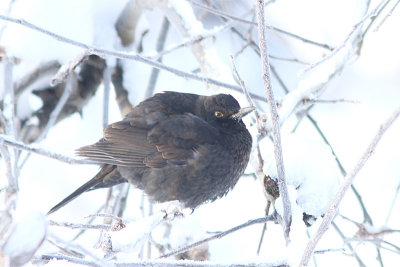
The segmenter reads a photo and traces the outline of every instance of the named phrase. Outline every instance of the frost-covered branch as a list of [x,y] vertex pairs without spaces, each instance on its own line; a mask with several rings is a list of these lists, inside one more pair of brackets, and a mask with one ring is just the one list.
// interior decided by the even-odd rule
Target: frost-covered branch
[[49,221],[49,225],[54,226],[64,227],[72,229],[90,229],[101,230],[105,230],[109,231],[112,230],[112,226],[107,224],[99,224],[95,225],[91,224],[78,224],[66,222],[58,222],[51,220]]
[[49,119],[46,125],[40,135],[37,139],[36,141],[38,142],[42,141],[50,130],[55,124],[61,112],[68,100],[71,94],[73,85],[75,82],[74,76],[69,76],[66,83],[64,90],[59,100],[49,116]]
[[[3,130],[6,134],[14,138],[17,136],[16,128],[15,103],[15,98],[13,84],[12,80],[13,76],[13,62],[11,58],[5,57],[4,59],[5,63],[4,70],[4,89],[5,93],[3,103],[1,118]],[[8,213],[14,210],[16,206],[17,196],[19,190],[18,179],[18,174],[16,156],[16,150],[6,147],[6,143],[0,140],[0,144],[1,148],[0,152],[4,159],[6,164],[6,172],[8,183],[6,191],[7,195],[5,200]]]
[[112,266],[112,264],[100,258],[87,249],[78,244],[71,242],[66,241],[53,234],[49,234],[47,238],[53,239],[56,243],[58,243],[63,244],[69,248],[73,248],[79,251],[92,258],[93,259],[95,264],[101,266]]
[[361,41],[357,39],[359,35],[362,30],[362,26],[364,25],[367,20],[375,16],[380,9],[382,5],[384,5],[387,0],[383,0],[370,12],[366,14],[361,18],[359,22],[354,25],[352,30],[347,36],[340,46],[338,47],[327,56],[325,57],[321,60],[311,65],[311,66],[304,70],[304,72],[307,72],[313,69],[330,59],[337,55],[340,51],[344,49],[345,47],[350,45],[353,48],[357,47],[357,44]]
[[[240,22],[254,26],[258,26],[258,24],[252,21],[246,20],[239,17],[233,16],[224,12],[209,7],[192,0],[189,1],[193,4],[193,5],[203,9],[211,13],[222,17],[228,19],[235,21]],[[295,39],[297,39],[306,43],[312,44],[326,49],[333,50],[333,48],[326,44],[322,44],[305,38],[290,32],[268,25],[266,25],[267,28],[274,31],[281,33]]]
[[[398,0],[391,9],[382,20],[377,26],[376,25],[375,31],[378,31],[380,28],[393,13],[394,11],[400,3],[400,1]],[[382,6],[381,10],[379,10],[377,14],[374,18],[375,19],[386,6],[390,1],[388,1]],[[368,27],[364,32],[364,36],[367,33],[368,29]]]
[[352,255],[354,255],[354,256],[358,263],[360,267],[366,267],[366,266],[361,259],[357,252],[351,244],[352,243],[348,242],[347,238],[342,231],[336,224],[333,220],[332,225],[333,227],[336,231],[338,235],[342,238],[343,242],[349,249]]
[[288,243],[289,239],[290,227],[292,221],[291,208],[285,175],[282,152],[279,117],[272,89],[270,75],[270,69],[268,55],[268,49],[265,28],[264,5],[264,0],[257,0],[256,9],[257,11],[259,35],[259,44],[262,62],[263,77],[264,85],[265,87],[272,120],[272,126],[274,146],[275,158],[277,167],[279,192],[282,199],[284,212],[283,217],[283,224],[285,238]]
[[75,69],[78,66],[85,60],[87,59],[90,54],[88,50],[86,50],[80,53],[71,60],[65,64],[61,66],[54,77],[51,81],[51,85],[54,86],[61,83],[66,82],[67,79],[70,75]]
[[213,240],[221,238],[227,235],[252,225],[256,224],[265,223],[269,221],[275,221],[276,219],[276,215],[274,212],[274,214],[264,217],[256,219],[254,219],[242,224],[225,231],[221,232],[210,237],[204,239],[183,247],[162,255],[160,258],[165,258],[185,252],[193,248],[210,241]]
[[[279,115],[281,120],[281,124],[285,122],[290,115],[298,109],[304,99],[313,98],[318,97],[326,86],[328,82],[338,75],[347,63],[352,59],[354,55],[358,53],[362,40],[360,36],[363,26],[367,19],[374,15],[384,1],[383,1],[373,10],[362,17],[353,27],[352,31],[348,34],[343,43],[328,55],[318,62],[313,64],[304,71],[303,75],[307,74],[300,82],[298,88],[287,94],[281,103]],[[367,2],[364,7],[366,13],[368,7]],[[270,124],[268,128],[272,127]]]
[[[127,53],[111,50],[101,48],[82,43],[65,37],[54,33],[29,22],[23,19],[16,19],[8,16],[0,15],[0,19],[3,20],[21,25],[37,31],[47,35],[59,41],[72,45],[86,49],[88,49],[91,54],[95,54],[101,56],[110,56],[122,59],[138,61],[159,69],[164,70],[186,79],[191,79],[203,82],[207,84],[212,84],[218,86],[224,87],[232,90],[241,92],[241,88],[239,86],[226,83],[216,79],[201,75],[194,74],[176,69],[161,63],[157,61],[146,58],[138,54],[132,53]],[[265,98],[254,94],[251,94],[252,97],[257,100],[266,101]]]
[[[211,263],[196,261],[187,261],[183,262],[178,260],[170,260],[166,262],[162,260],[155,260],[151,261],[144,261],[116,263],[112,263],[112,266],[117,267],[141,267],[145,266],[154,267],[213,267],[251,267],[255,266],[262,267],[290,267],[285,261],[280,261],[272,263],[239,263],[219,264]],[[79,259],[72,257],[67,256],[51,255],[41,255],[34,260],[41,262],[48,262],[51,260],[66,260],[66,261],[82,265],[93,266],[97,265],[92,261]]]
[[[190,4],[184,1],[179,2],[171,1],[168,2],[164,1],[159,1],[160,6],[165,15],[173,26],[177,29],[184,38],[192,38],[195,36],[202,35],[205,31],[202,23],[196,17]],[[213,47],[207,46],[205,42],[199,41],[201,42],[196,42],[191,46],[191,50],[198,63],[203,74],[218,80],[226,80],[233,83],[233,77],[225,74],[229,72],[228,67],[222,62]],[[213,89],[218,89],[219,85],[212,83]]]
[[150,59],[157,60],[161,57],[176,50],[180,48],[189,46],[208,38],[212,37],[221,32],[233,26],[235,24],[231,22],[228,22],[224,24],[224,25],[216,27],[210,30],[206,30],[202,33],[200,35],[196,35],[189,38],[183,38],[182,42],[170,45],[164,50],[157,53],[148,54],[146,57]]
[[390,116],[379,128],[377,133],[357,163],[354,167],[346,176],[336,195],[324,217],[322,222],[317,232],[313,237],[308,243],[299,266],[307,266],[308,263],[313,251],[325,232],[327,231],[332,221],[345,194],[351,185],[359,171],[360,171],[372,154],[383,135],[386,131],[400,115],[400,105]]
[[91,161],[72,158],[64,155],[49,151],[45,149],[41,148],[36,145],[28,145],[18,141],[13,140],[13,139],[8,136],[1,134],[0,135],[0,143],[4,144],[4,145],[13,147],[19,150],[23,150],[34,153],[54,159],[70,164],[99,164]]

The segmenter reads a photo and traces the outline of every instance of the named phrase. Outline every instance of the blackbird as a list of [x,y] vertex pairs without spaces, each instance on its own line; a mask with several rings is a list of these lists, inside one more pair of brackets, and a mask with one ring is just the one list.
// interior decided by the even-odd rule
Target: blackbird
[[95,144],[79,148],[76,154],[103,165],[98,174],[50,210],[48,214],[52,213],[68,203],[84,192],[95,189],[109,187],[122,183],[128,182],[143,190],[153,201],[162,202],[177,200],[181,202],[185,207],[193,209],[205,202],[213,201],[223,196],[234,187],[247,165],[252,144],[252,138],[241,118],[255,109],[253,107],[241,108],[235,98],[227,94],[204,96],[194,94],[173,92],[163,92],[145,100],[132,109],[123,120],[109,125],[104,129],[104,137]]

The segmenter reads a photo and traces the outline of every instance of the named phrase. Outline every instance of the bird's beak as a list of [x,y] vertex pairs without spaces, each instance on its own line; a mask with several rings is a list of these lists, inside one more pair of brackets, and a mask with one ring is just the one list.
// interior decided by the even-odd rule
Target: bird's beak
[[254,110],[255,110],[255,107],[244,107],[246,108],[242,108],[236,113],[231,115],[230,118],[234,119],[239,120]]

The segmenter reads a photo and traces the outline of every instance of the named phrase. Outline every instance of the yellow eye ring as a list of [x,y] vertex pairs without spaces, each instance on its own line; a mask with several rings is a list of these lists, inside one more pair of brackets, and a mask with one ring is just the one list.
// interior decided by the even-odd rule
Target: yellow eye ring
[[216,111],[215,110],[214,116],[218,118],[222,118],[224,115],[222,112]]

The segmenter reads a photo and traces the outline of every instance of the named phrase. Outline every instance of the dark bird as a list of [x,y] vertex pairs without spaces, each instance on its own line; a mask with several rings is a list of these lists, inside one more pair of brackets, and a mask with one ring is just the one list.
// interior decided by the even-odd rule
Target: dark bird
[[123,120],[109,125],[104,129],[104,137],[95,144],[79,148],[76,154],[103,165],[97,175],[51,209],[48,214],[52,213],[68,203],[84,192],[95,189],[109,187],[122,183],[128,182],[143,190],[153,201],[162,202],[178,200],[186,207],[193,209],[205,202],[212,201],[223,196],[234,187],[247,165],[252,144],[252,138],[241,118],[255,109],[251,107],[241,109],[237,101],[231,95],[221,94],[210,96],[203,96],[194,94],[173,92],[166,92],[155,95],[143,101],[131,110]]

